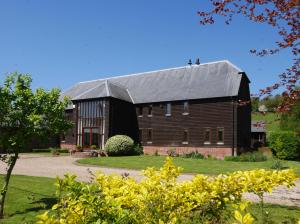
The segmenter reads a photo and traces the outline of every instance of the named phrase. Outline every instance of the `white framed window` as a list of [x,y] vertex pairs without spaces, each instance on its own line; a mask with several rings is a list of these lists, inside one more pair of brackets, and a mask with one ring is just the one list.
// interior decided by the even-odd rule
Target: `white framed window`
[[166,103],[165,108],[165,116],[171,116],[172,110],[171,112],[172,108],[171,103]]
[[184,101],[183,104],[183,113],[181,114],[185,115],[188,115],[189,113],[189,102],[188,101]]

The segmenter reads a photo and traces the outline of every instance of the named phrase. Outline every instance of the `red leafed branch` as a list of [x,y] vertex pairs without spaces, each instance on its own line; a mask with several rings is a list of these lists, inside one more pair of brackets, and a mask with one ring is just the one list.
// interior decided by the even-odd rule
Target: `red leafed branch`
[[283,73],[279,75],[279,81],[273,85],[260,90],[260,95],[269,94],[274,90],[282,86],[286,87],[286,91],[284,94],[285,98],[284,105],[278,110],[288,110],[289,106],[293,104],[294,101],[300,100],[300,90],[294,88],[299,85],[300,75],[299,69],[300,65],[300,57],[299,59],[300,50],[299,46],[300,32],[300,0],[210,0],[212,8],[207,11],[199,11],[198,14],[201,17],[200,24],[203,25],[213,24],[217,15],[224,17],[226,24],[230,24],[234,16],[240,14],[254,22],[268,24],[277,30],[279,37],[277,41],[274,41],[274,47],[270,49],[263,49],[259,50],[253,49],[249,51],[258,56],[265,56],[279,53],[283,49],[289,49],[295,58],[293,60],[290,67],[286,69]]

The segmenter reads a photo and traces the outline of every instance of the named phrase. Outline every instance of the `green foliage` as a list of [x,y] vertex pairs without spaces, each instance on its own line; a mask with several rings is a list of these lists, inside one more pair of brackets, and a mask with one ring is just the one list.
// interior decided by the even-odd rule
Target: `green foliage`
[[90,148],[92,149],[96,149],[98,147],[95,145],[91,145]]
[[108,139],[105,145],[105,150],[110,156],[127,155],[132,155],[134,152],[134,142],[129,136],[123,135],[116,135]]
[[53,89],[50,91],[46,91],[39,87],[35,92],[30,89],[32,80],[30,76],[14,73],[6,78],[3,85],[0,88],[0,123],[3,124],[4,130],[0,136],[0,145],[2,145],[6,151],[13,153],[18,152],[29,144],[30,139],[33,135],[38,136],[41,138],[51,135],[59,134],[67,130],[72,126],[71,122],[67,121],[64,114],[65,109],[68,103],[68,99],[60,100],[60,89]]
[[280,126],[282,130],[288,131],[292,131],[300,133],[300,101],[299,101],[294,105],[292,106],[291,110],[285,112],[281,115]]
[[244,153],[240,155],[236,156],[227,156],[223,159],[226,161],[244,162],[257,162],[266,161],[268,157],[261,152],[257,151],[254,152],[250,152]]
[[88,183],[76,181],[76,176],[70,175],[66,175],[64,179],[57,179],[58,194],[60,198],[57,204],[53,206],[51,211],[45,213],[39,217],[38,224],[55,223],[147,223],[171,224],[184,223],[234,223],[238,220],[238,223],[249,224],[253,223],[253,218],[246,208],[248,203],[242,201],[243,193],[248,192],[254,193],[260,197],[265,192],[271,192],[273,188],[283,184],[289,187],[294,186],[294,182],[297,178],[293,170],[275,171],[257,170],[240,172],[240,171],[226,175],[221,175],[214,177],[202,175],[195,176],[192,180],[178,183],[177,178],[180,174],[182,168],[174,166],[169,156],[161,169],[148,168],[143,173],[145,177],[139,182],[133,178],[116,175],[106,175],[102,173],[98,173],[95,178],[95,181]]
[[283,103],[283,97],[280,95],[278,94],[274,96],[268,96],[263,99],[260,101],[260,105],[265,105],[267,107],[268,111],[275,112],[276,112],[277,108]]
[[46,91],[39,87],[35,92],[31,90],[31,84],[32,80],[30,76],[14,73],[6,78],[2,86],[0,84],[0,125],[1,129],[0,136],[0,144],[6,154],[5,156],[1,156],[0,161],[7,163],[6,176],[2,189],[0,192],[0,218],[2,218],[6,193],[8,189],[10,176],[18,158],[18,154],[23,150],[27,148],[33,136],[37,136],[42,139],[48,136],[58,135],[68,130],[73,124],[65,118],[65,109],[68,103],[68,99],[60,99],[60,89],[53,89],[50,91]]
[[196,152],[193,152],[182,155],[182,157],[186,158],[199,159],[205,159],[205,156],[200,153],[199,154],[196,150]]
[[280,159],[290,160],[294,160],[299,159],[300,153],[300,141],[299,137],[296,136],[295,133],[287,131],[281,131],[277,132],[271,132],[268,139],[270,148],[272,149],[276,157]]
[[136,155],[142,155],[143,153],[143,147],[139,144],[135,144],[133,150],[133,154]]
[[59,149],[55,148],[52,148],[51,150],[51,154],[54,155],[60,155]]
[[252,97],[251,100],[251,104],[252,112],[258,112],[259,104],[259,98],[257,97]]
[[44,153],[51,152],[55,150],[59,152],[60,153],[69,153],[69,150],[68,149],[60,148],[47,148],[45,149],[32,149],[32,152],[35,153]]
[[288,167],[284,166],[283,162],[279,159],[275,158],[277,159],[274,159],[272,164],[270,168],[273,169],[278,170],[282,170]]

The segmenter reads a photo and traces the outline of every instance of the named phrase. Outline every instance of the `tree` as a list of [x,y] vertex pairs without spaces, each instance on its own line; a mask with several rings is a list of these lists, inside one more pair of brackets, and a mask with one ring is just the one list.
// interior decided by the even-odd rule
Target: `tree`
[[279,107],[280,109],[280,105],[281,106],[283,101],[283,97],[280,95],[278,94],[274,96],[268,96],[262,99],[260,102],[261,105],[265,105],[267,107],[268,111],[275,112],[276,112]]
[[259,102],[260,104],[259,99],[258,97],[251,97],[251,106],[252,112],[257,112],[259,107]]
[[42,137],[61,133],[70,128],[72,124],[66,120],[64,113],[66,107],[68,103],[68,99],[60,100],[60,89],[53,89],[50,91],[46,91],[40,88],[38,88],[35,92],[30,89],[32,80],[30,76],[14,73],[6,78],[2,86],[0,84],[0,147],[4,152],[4,154],[0,154],[0,160],[5,163],[7,167],[2,189],[0,193],[0,218],[3,218],[4,206],[5,198],[8,188],[10,177],[17,160],[20,152],[27,146],[33,137]]
[[281,115],[280,126],[282,130],[291,131],[293,131],[297,133],[300,138],[300,101],[299,101],[291,107],[289,111],[287,111]]
[[225,23],[229,25],[234,16],[240,14],[252,21],[259,23],[264,23],[269,25],[276,29],[282,40],[275,41],[275,46],[270,49],[254,50],[256,49],[250,50],[250,52],[259,56],[264,56],[278,53],[284,49],[289,49],[294,57],[293,62],[290,67],[286,69],[283,73],[279,75],[279,81],[274,83],[273,85],[260,90],[260,95],[271,93],[273,90],[277,89],[281,86],[285,86],[286,90],[284,94],[285,99],[283,105],[278,109],[281,111],[287,110],[292,105],[300,99],[300,90],[295,89],[295,85],[299,83],[300,77],[299,66],[300,68],[300,57],[299,59],[300,50],[299,46],[300,32],[300,19],[299,0],[210,0],[212,7],[209,11],[199,11],[198,14],[201,18],[200,23],[202,25],[213,24],[217,15],[221,16],[225,18]]

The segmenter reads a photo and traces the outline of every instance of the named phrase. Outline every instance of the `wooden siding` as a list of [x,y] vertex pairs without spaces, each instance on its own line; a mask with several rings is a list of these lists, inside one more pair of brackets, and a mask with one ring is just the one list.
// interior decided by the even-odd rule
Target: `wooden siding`
[[[171,116],[166,116],[165,111],[166,103],[156,103],[152,104],[152,116],[148,116],[148,104],[140,105],[136,105],[136,112],[137,114],[140,106],[144,106],[143,115],[138,117],[138,126],[143,132],[141,141],[144,146],[164,146],[209,147],[232,147],[233,135],[233,106],[230,98],[221,98],[219,99],[193,100],[189,102],[189,114],[184,115],[183,105],[184,101],[172,102],[172,107]],[[217,144],[217,128],[224,128],[224,144]],[[211,144],[204,144],[204,130],[211,127]],[[147,143],[147,132],[148,128],[153,130],[152,136],[153,135],[152,143]],[[188,130],[188,143],[184,142],[184,130]]]
[[78,110],[73,109],[72,110],[68,110],[65,112],[68,120],[73,122],[73,127],[67,131],[64,135],[65,139],[64,141],[61,141],[61,143],[68,144],[72,144],[76,145],[76,135],[77,137],[76,128],[76,111]]
[[[239,153],[245,152],[251,145],[251,105],[250,98],[249,81],[245,78],[247,77],[243,76],[240,87],[238,99],[245,103],[243,103],[237,107],[237,137],[238,143]],[[244,102],[250,102],[248,103],[244,104],[246,103]]]

